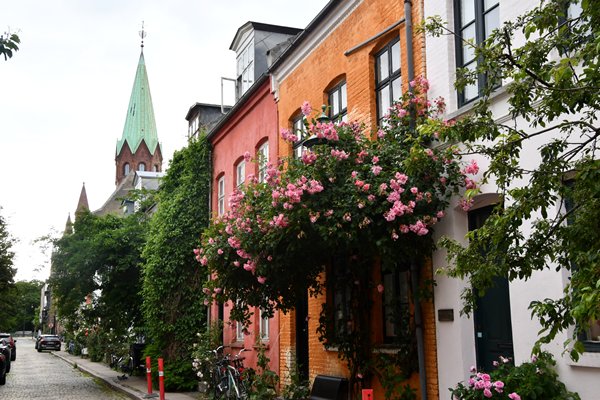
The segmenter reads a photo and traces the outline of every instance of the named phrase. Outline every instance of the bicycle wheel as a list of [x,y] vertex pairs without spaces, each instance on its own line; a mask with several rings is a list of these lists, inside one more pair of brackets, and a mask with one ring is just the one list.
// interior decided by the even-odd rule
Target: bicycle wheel
[[212,382],[213,390],[213,394],[215,399],[220,399],[224,398],[227,391],[227,382],[226,377],[222,376],[218,369],[213,371]]

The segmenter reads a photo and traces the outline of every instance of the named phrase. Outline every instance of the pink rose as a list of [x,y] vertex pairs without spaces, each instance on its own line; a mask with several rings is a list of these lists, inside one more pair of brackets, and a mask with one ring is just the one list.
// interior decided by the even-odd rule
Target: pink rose
[[508,397],[509,399],[514,400],[521,400],[521,397],[516,393],[514,392],[508,395]]
[[384,286],[382,284],[378,284],[377,286],[377,290],[379,293],[383,293],[384,291]]
[[264,284],[266,281],[267,280],[266,277],[260,276],[256,278],[258,279],[257,280],[260,284]]

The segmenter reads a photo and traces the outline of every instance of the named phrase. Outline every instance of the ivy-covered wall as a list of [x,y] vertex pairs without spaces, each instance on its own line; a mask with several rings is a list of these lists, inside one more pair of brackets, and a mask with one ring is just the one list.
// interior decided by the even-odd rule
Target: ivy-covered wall
[[165,365],[165,385],[167,390],[189,390],[197,385],[190,356],[196,333],[203,331],[206,321],[206,309],[200,296],[202,283],[206,277],[198,268],[192,251],[198,239],[198,235],[208,224],[209,169],[209,146],[205,138],[191,140],[187,147],[175,153],[159,190],[157,210],[153,217],[147,242],[143,254],[146,261],[143,273],[143,312],[148,333],[146,355],[151,356],[154,363],[158,357],[163,357]]

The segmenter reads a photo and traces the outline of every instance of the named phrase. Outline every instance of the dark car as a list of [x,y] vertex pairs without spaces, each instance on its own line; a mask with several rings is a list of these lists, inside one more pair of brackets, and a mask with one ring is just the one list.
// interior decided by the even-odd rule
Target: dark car
[[56,335],[41,335],[38,339],[37,345],[36,347],[38,352],[41,352],[42,350],[51,349],[58,351],[60,351],[61,347],[61,343],[60,338]]
[[7,333],[0,333],[0,339],[8,339],[11,349],[11,356],[10,361],[15,361],[16,359],[16,344],[17,340],[13,338],[11,334]]
[[9,342],[5,339],[0,339],[0,353],[4,358],[4,364],[5,373],[9,373],[10,372],[11,364],[11,350]]
[[4,354],[0,353],[0,385],[4,385],[6,382],[6,375],[7,371],[6,370],[6,364],[7,360]]

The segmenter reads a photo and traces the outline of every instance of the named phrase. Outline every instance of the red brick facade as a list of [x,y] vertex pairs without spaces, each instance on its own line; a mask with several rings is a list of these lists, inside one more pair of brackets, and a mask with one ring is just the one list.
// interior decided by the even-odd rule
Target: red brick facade
[[125,166],[129,165],[129,171],[135,171],[140,169],[140,164],[144,163],[145,171],[151,171],[162,172],[162,156],[160,146],[157,146],[154,154],[151,154],[144,140],[142,141],[133,155],[127,141],[123,145],[119,154],[115,155],[116,171],[116,186],[125,178]]
[[[400,41],[402,92],[408,89],[406,36],[404,16],[405,1],[365,0],[358,3],[326,33],[297,65],[291,66],[288,73],[281,72],[277,87],[279,120],[279,126],[291,128],[293,119],[298,115],[303,101],[309,101],[315,110],[328,103],[328,90],[345,79],[347,86],[347,100],[348,120],[364,123],[367,128],[374,131],[377,123],[377,101],[375,93],[375,55],[386,45],[396,39]],[[339,359],[336,351],[326,349],[319,340],[316,331],[321,310],[326,297],[325,293],[318,298],[310,298],[308,307],[309,349],[309,377],[311,381],[319,374],[341,376],[349,376],[346,367]],[[427,394],[428,399],[438,399],[435,316],[433,302],[422,302]],[[281,377],[284,382],[295,362],[296,344],[295,316],[293,312],[287,315],[280,314]],[[381,300],[374,292],[374,303],[372,317],[372,335],[375,346],[383,342]],[[414,35],[413,40],[414,75],[425,74],[424,39],[423,35]],[[420,23],[423,13],[422,1],[412,1],[412,17],[413,25]],[[310,33],[306,42],[310,42],[310,36],[335,16],[333,11],[329,15],[325,15]],[[279,138],[280,156],[289,156],[292,151],[291,146]],[[427,261],[421,272],[421,279],[432,279],[432,264]],[[383,392],[378,382],[374,382],[375,398],[383,400]],[[419,378],[416,373],[409,382],[415,389],[419,389]]]

